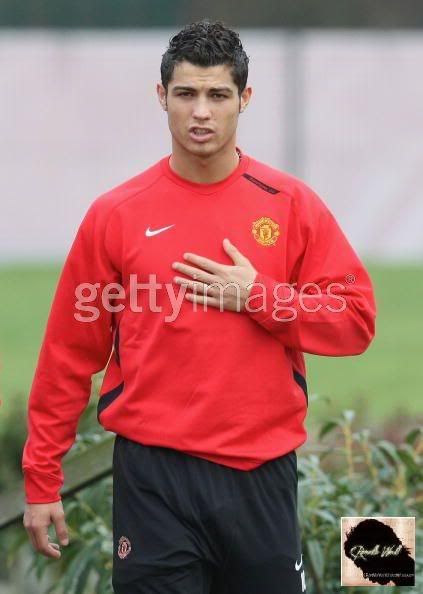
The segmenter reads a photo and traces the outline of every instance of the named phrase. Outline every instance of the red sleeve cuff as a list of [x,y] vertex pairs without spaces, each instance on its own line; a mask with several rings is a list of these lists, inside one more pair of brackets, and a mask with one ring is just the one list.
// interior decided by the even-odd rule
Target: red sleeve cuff
[[55,478],[50,475],[46,475],[30,471],[24,471],[24,482],[26,498],[26,502],[29,504],[42,503],[50,503],[62,500],[61,499],[60,491],[61,485],[61,481]]
[[[290,308],[292,308],[292,300],[294,296],[294,290],[286,283],[279,282],[272,278],[262,273],[258,272],[255,277],[253,283],[245,308],[246,313],[257,322],[265,327],[269,327],[278,321],[285,322],[291,317]],[[285,305],[287,309],[281,308],[281,305]]]

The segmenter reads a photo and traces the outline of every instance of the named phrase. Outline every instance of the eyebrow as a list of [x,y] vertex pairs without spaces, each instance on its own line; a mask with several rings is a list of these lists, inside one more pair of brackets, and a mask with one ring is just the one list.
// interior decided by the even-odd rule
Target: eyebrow
[[[222,91],[231,93],[233,92],[231,88],[226,86],[223,86],[219,87],[213,87],[208,90],[211,92],[222,92]],[[196,91],[196,89],[192,87],[188,86],[184,86],[178,85],[179,86],[175,86],[172,90],[173,92],[182,90],[189,91]]]

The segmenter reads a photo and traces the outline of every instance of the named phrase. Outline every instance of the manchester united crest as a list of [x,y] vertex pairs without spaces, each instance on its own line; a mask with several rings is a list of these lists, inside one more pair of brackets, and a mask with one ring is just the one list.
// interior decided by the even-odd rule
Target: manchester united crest
[[280,234],[279,225],[269,217],[262,217],[252,223],[252,232],[254,237],[258,243],[264,246],[270,246],[275,244]]
[[131,550],[131,544],[128,538],[124,536],[123,536],[119,539],[118,550],[118,555],[120,559],[123,559],[127,557]]

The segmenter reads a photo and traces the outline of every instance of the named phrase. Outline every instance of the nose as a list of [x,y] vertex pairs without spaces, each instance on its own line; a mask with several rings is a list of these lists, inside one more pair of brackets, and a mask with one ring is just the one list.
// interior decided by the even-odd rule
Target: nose
[[194,103],[193,114],[193,118],[201,120],[209,119],[211,115],[209,105],[207,99],[199,97]]

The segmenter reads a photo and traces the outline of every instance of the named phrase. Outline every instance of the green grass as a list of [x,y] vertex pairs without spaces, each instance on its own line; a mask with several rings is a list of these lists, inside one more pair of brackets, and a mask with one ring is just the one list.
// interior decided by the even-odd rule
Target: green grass
[[376,335],[367,351],[359,356],[338,358],[307,356],[308,368],[308,380],[311,391],[327,394],[340,406],[346,406],[356,409],[363,405],[373,421],[404,413],[413,416],[423,413],[423,406],[421,398],[423,379],[423,317],[420,310],[423,294],[423,266],[414,265],[406,266],[392,266],[368,265],[375,289],[377,306]]
[[[364,406],[371,421],[386,419],[402,412],[414,416],[423,411],[420,395],[423,383],[423,317],[420,312],[423,292],[423,266],[390,266],[368,265],[375,286],[378,309],[376,338],[365,354],[354,357],[325,357],[307,356],[309,392],[317,392],[331,397],[330,413],[345,407],[359,408]],[[0,313],[0,389],[3,402],[0,412],[6,412],[13,401],[20,401],[24,406],[28,395],[52,298],[61,267],[61,265],[39,265],[0,266],[0,279],[2,290],[2,307]],[[328,414],[328,408],[319,405],[309,411],[317,418]]]
[[2,289],[2,306],[0,310],[0,343],[1,373],[0,386],[5,407],[9,407],[11,400],[21,399],[25,402],[27,398],[41,343],[42,338],[54,291],[60,270],[60,265],[44,264],[46,265],[28,265],[4,266],[0,267],[0,285]]

